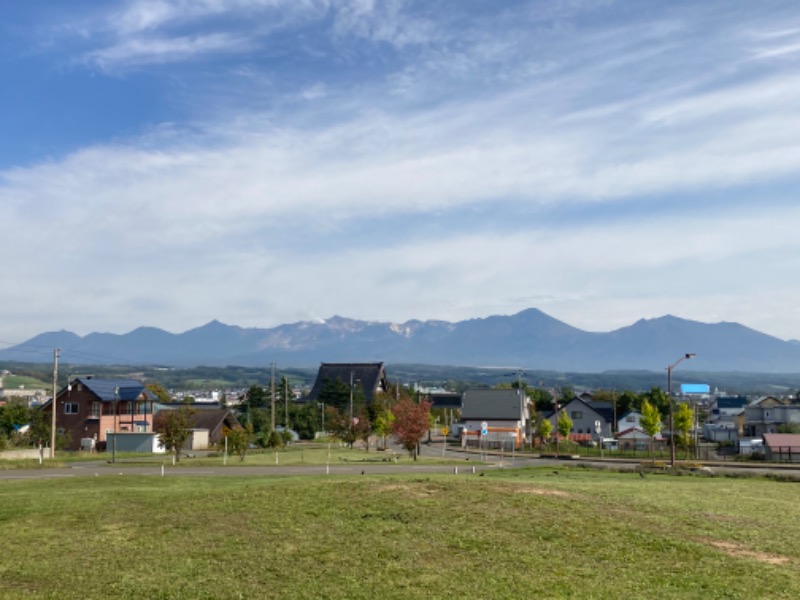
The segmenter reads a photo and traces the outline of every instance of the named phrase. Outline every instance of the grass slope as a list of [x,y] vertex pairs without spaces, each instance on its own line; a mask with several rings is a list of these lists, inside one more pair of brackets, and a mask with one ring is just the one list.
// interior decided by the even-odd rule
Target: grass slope
[[759,479],[699,478],[606,473],[578,470],[523,470],[497,472],[483,477],[446,475],[282,478],[274,477],[165,478],[128,476],[2,482],[0,490],[0,597],[63,598],[445,598],[464,596],[475,598],[794,598],[800,596],[800,513],[796,484]]

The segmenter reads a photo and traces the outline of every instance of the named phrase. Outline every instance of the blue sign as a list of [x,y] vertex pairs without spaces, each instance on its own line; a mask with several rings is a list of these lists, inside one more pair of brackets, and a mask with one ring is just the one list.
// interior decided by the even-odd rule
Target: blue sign
[[683,395],[692,394],[710,394],[710,386],[707,384],[681,384],[680,388]]

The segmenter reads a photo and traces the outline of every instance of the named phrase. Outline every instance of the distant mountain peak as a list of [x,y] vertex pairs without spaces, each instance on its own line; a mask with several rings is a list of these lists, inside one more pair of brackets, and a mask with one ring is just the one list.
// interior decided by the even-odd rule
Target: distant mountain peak
[[0,351],[0,361],[50,362],[53,348],[61,348],[64,362],[76,364],[101,364],[98,359],[117,364],[155,364],[176,366],[217,365],[264,365],[273,362],[292,367],[315,366],[322,362],[380,361],[394,363],[470,366],[491,366],[518,365],[524,369],[581,372],[660,370],[687,351],[698,354],[690,369],[709,371],[800,372],[800,341],[786,342],[735,323],[707,324],[670,315],[636,321],[631,325],[606,333],[584,331],[554,318],[535,307],[510,315],[496,315],[453,322],[411,319],[402,323],[358,320],[336,315],[324,320],[304,321],[267,328],[229,326],[216,319],[178,335],[145,326],[123,335],[94,333],[81,337],[66,331],[43,333],[17,346]]

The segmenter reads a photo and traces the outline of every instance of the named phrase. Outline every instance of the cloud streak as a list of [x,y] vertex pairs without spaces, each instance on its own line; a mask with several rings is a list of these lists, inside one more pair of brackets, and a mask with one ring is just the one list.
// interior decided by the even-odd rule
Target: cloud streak
[[[465,318],[535,306],[586,329],[605,330],[668,312],[702,320],[736,320],[784,337],[800,337],[800,322],[789,300],[795,287],[784,275],[796,266],[799,213],[791,201],[800,162],[799,84],[791,48],[796,36],[790,7],[728,15],[690,4],[639,12],[602,2],[577,8],[570,3],[509,2],[499,11],[484,5],[453,11],[438,3],[343,1],[138,2],[84,18],[88,40],[75,53],[74,70],[92,66],[124,86],[149,76],[167,91],[176,119],[141,125],[140,133],[76,146],[71,152],[0,171],[0,203],[8,215],[7,245],[27,249],[7,272],[20,285],[0,302],[21,324],[0,336],[6,339],[53,328],[124,331],[145,323],[179,331],[215,318],[244,326],[263,326],[334,313],[369,319]],[[50,288],[30,300],[26,291],[44,280],[57,282],[59,303]],[[29,242],[33,229],[43,239],[62,239],[55,261],[47,244]]]

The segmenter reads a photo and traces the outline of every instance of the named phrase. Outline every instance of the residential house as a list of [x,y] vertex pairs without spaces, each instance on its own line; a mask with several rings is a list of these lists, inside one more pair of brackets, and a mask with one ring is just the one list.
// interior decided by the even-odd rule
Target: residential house
[[[529,400],[520,389],[489,389],[485,390],[466,390],[462,398],[461,421],[459,425],[463,446],[480,444],[486,447],[521,447],[525,440],[530,438],[530,419]],[[482,435],[482,425],[486,424],[486,435]]]
[[784,462],[800,462],[800,434],[776,433],[767,433],[763,435],[764,443],[765,458],[769,461]]
[[[619,448],[625,450],[642,450],[649,449],[651,440],[650,436],[645,432],[641,424],[642,415],[639,411],[630,410],[617,421],[617,432],[615,436],[617,440]],[[660,446],[664,441],[660,431],[653,441],[656,447]]]
[[576,442],[590,442],[597,439],[596,424],[600,424],[600,437],[607,438],[612,437],[613,407],[610,402],[588,402],[579,397],[575,397],[554,413],[550,413],[547,417],[551,422],[554,431],[558,431],[558,420],[562,412],[566,412],[573,423],[569,439]]
[[741,414],[748,403],[746,396],[718,396],[711,401],[709,421],[713,423],[734,423],[737,416]]
[[745,409],[744,437],[760,437],[768,433],[777,433],[780,426],[785,425],[792,425],[800,427],[800,405],[770,405],[770,403],[747,405]]
[[192,432],[189,449],[195,450],[212,448],[224,442],[224,435],[227,430],[238,429],[242,427],[234,412],[228,409],[218,409],[200,409],[193,412],[189,418],[189,425]]
[[665,439],[661,436],[660,431],[653,440],[645,431],[640,428],[633,427],[628,429],[621,431],[616,434],[617,446],[619,450],[633,450],[640,451],[649,450],[652,443],[652,448],[658,448],[663,447],[665,443]]
[[225,430],[241,428],[241,424],[233,410],[220,407],[219,403],[209,402],[211,403],[156,403],[155,408],[155,414],[157,415],[164,411],[178,410],[186,406],[190,411],[188,421],[191,434],[183,447],[187,450],[203,450],[212,448],[223,442]]
[[622,432],[631,429],[637,429],[642,430],[641,421],[642,416],[640,412],[635,410],[630,410],[621,417],[617,422],[616,432]]
[[[73,379],[56,394],[56,428],[58,432],[67,436],[65,449],[75,450],[85,447],[96,447],[102,450],[105,446],[107,433],[118,432],[152,432],[154,406],[156,399],[141,381],[130,379],[100,379],[88,376]],[[40,409],[50,415],[54,402],[48,401]]]

